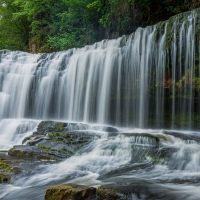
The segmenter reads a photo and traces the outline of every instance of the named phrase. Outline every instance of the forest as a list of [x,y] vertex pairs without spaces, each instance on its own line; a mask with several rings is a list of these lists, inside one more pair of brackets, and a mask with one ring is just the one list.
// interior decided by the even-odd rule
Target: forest
[[191,10],[200,6],[199,0],[83,0],[12,0],[0,0],[0,49],[19,50],[34,53],[60,51],[75,47],[76,48],[84,46],[105,39],[111,39],[132,33],[139,27],[144,27],[168,19],[169,17],[182,12]]

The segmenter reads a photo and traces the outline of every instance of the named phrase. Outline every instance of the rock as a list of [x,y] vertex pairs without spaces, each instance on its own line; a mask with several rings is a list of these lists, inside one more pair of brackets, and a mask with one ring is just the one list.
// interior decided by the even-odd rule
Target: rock
[[62,185],[51,187],[46,190],[45,199],[46,200],[95,200],[96,192],[96,188],[84,186],[83,185],[69,184],[66,184]]
[[111,187],[102,186],[97,189],[97,193],[96,195],[98,200],[120,200],[120,196],[115,189]]
[[4,174],[0,174],[0,183],[8,183],[10,181],[10,177],[9,176]]
[[23,139],[22,144],[25,144],[29,139],[30,141],[31,137],[27,137]]
[[67,123],[58,122],[50,121],[41,121],[38,126],[37,128],[37,132],[41,134],[42,134],[54,131],[58,132],[62,132],[67,125]]
[[55,158],[50,156],[42,155],[43,154],[39,155],[41,154],[37,155],[37,159],[40,160],[53,161],[57,161],[59,160]]
[[25,160],[30,160],[34,161],[35,160],[39,160],[58,161],[58,159],[53,155],[49,155],[47,151],[47,147],[43,146],[40,147],[24,145],[19,145],[15,146],[8,151],[8,155],[12,157],[13,157]]
[[188,140],[195,141],[199,143],[200,143],[200,137],[199,135],[194,133],[186,134],[180,132],[170,131],[164,130],[163,133],[167,135],[171,135],[172,136],[177,137],[183,140],[187,140],[188,142]]
[[7,155],[6,152],[0,152],[0,183],[6,183],[10,182],[12,175],[15,175],[21,172],[21,171],[18,166],[19,166],[20,163],[21,165],[21,160],[17,159],[14,159]]
[[97,134],[87,131],[88,125],[80,123],[67,123],[52,121],[41,121],[38,126],[36,131],[30,136],[25,138],[22,143],[26,145],[18,145],[14,147],[8,151],[9,156],[27,160],[34,160],[59,161],[63,159],[68,158],[72,156],[83,147],[94,140],[94,138],[99,136]]
[[133,199],[133,195],[132,197],[133,193],[136,198],[137,196],[137,199],[141,199],[140,189],[138,187],[130,186],[114,185],[115,186],[105,185],[99,187],[96,192],[96,196],[97,200],[131,200]]
[[132,200],[132,194],[135,194],[140,200],[140,191],[138,188],[134,187],[113,186],[100,186],[100,187],[96,189],[96,188],[80,185],[72,184],[66,184],[62,185],[51,187],[46,190],[45,199],[46,200]]
[[9,156],[18,158],[23,159],[33,159],[34,155],[34,152],[28,149],[23,150],[25,149],[16,148],[19,146],[15,146],[9,150],[8,153]]
[[93,126],[92,128],[95,130],[100,130],[110,133],[115,133],[119,132],[117,128],[110,126]]

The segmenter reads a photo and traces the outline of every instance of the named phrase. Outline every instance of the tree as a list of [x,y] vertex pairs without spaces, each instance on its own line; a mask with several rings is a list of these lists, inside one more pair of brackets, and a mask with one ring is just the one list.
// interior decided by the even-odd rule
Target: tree
[[0,0],[0,45],[0,49],[21,50],[27,50],[27,46],[29,38],[29,31],[30,31],[28,23],[26,19],[27,18],[21,17],[20,19],[16,19],[13,17],[13,13],[18,12],[20,8],[16,5],[14,5],[12,0]]
[[[145,26],[154,24],[160,21],[168,19],[172,15],[188,10],[199,5],[200,4],[195,4],[189,0],[83,0],[12,0],[0,0],[0,49],[5,48],[13,50],[27,50],[38,52],[49,52],[69,49],[75,47],[81,47],[88,44],[91,44],[104,38],[116,38],[125,34],[129,34],[135,31],[140,26],[144,27]],[[33,50],[33,46],[37,48]]]
[[52,49],[59,50],[63,50],[74,47],[80,47],[89,44],[93,43],[99,39],[101,34],[101,30],[99,30],[98,15],[95,14],[95,12],[88,9],[87,6],[92,0],[84,0],[86,1],[78,0],[63,0],[65,6],[61,6],[66,9],[57,9],[57,13],[54,14],[52,19],[53,23],[48,25],[52,28],[51,29],[49,36],[48,42]]

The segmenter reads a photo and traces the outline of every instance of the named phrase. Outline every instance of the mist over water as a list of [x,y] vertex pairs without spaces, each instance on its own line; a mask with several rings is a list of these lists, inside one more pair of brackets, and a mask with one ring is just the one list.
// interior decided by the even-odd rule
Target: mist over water
[[[199,18],[196,11],[192,11],[181,21],[179,16],[172,22],[168,22],[145,28],[139,28],[134,34],[114,40],[106,40],[83,48],[48,54],[39,54],[35,55],[22,52],[0,51],[0,150],[8,150],[14,145],[21,145],[24,138],[32,134],[41,120],[50,120],[81,122],[85,125],[77,126],[74,130],[82,132],[86,130],[96,134],[93,141],[73,156],[57,164],[40,164],[21,174],[13,179],[13,185],[6,184],[0,186],[0,199],[43,199],[45,191],[48,186],[64,183],[73,183],[84,184],[96,187],[103,184],[116,184],[128,186],[135,185],[145,191],[141,199],[150,199],[148,193],[156,193],[158,199],[187,199],[196,200],[200,195],[199,191],[200,167],[200,132],[195,130],[200,126],[196,123],[200,106],[200,91],[194,89],[196,82],[200,77],[199,69],[200,63],[195,62],[195,56],[200,55],[200,46],[199,39],[195,35]],[[116,134],[112,134],[105,128],[109,125],[115,126]],[[139,199],[133,193],[132,199]]]

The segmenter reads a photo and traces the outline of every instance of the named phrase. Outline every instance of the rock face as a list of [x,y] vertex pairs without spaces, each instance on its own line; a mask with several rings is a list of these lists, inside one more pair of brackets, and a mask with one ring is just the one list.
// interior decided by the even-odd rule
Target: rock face
[[28,137],[23,140],[23,145],[14,146],[13,148],[8,151],[8,153],[10,156],[28,160],[45,160],[58,161],[71,156],[94,139],[94,137],[99,137],[95,133],[91,133],[87,131],[88,125],[79,123],[66,123],[51,121],[42,121],[38,126],[36,131],[32,135]]
[[73,184],[66,185],[64,184],[65,185],[56,186],[48,188],[45,195],[45,200],[95,200],[96,194],[96,188],[79,185]]

